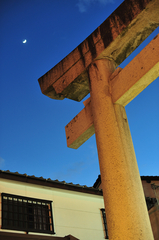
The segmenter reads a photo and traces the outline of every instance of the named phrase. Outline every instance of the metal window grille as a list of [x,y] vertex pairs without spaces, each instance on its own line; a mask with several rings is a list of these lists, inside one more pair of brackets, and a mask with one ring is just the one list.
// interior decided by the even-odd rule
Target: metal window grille
[[146,198],[146,203],[148,211],[153,207],[155,206],[153,205],[155,205],[157,201],[156,198],[154,198],[146,197],[145,200]]
[[158,206],[159,206],[159,186],[153,183],[152,182],[151,186],[154,191],[154,192]]
[[30,198],[14,195],[3,193],[1,194],[2,198],[2,228],[4,229],[8,229],[24,231],[29,232],[53,233],[54,233],[53,224],[52,212],[51,205],[51,201],[42,200],[38,199]]
[[101,209],[103,219],[103,223],[105,231],[105,238],[108,239],[108,232],[106,220],[106,216],[105,209]]

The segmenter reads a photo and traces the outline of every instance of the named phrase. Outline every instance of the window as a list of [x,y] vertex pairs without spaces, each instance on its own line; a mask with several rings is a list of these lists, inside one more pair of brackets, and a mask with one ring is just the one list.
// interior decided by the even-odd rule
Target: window
[[14,195],[3,193],[1,194],[2,198],[2,228],[5,229],[10,229],[23,231],[30,232],[53,233],[54,233],[53,225],[52,212],[51,205],[51,201],[42,200],[38,199],[30,198]]
[[154,207],[155,203],[156,205],[157,199],[155,198],[146,197],[146,203],[148,211],[153,207]]
[[105,209],[101,209],[103,219],[103,223],[105,231],[105,238],[108,239],[108,233],[106,220],[106,216]]

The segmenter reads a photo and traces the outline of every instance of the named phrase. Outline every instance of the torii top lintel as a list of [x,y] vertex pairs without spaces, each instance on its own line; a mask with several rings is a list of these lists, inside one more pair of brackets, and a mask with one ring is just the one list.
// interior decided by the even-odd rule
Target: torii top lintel
[[86,68],[90,65],[93,60],[103,58],[110,58],[114,60],[117,66],[124,61],[126,57],[130,55],[159,25],[159,0],[125,0],[97,29],[76,48],[60,62],[40,78],[38,79],[42,93],[53,99],[61,99],[68,98],[73,100],[80,101],[89,93],[89,89],[88,78]]

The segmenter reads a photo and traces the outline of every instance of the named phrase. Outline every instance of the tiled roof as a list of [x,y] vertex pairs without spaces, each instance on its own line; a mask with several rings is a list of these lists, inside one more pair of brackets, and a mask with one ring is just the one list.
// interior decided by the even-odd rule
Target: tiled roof
[[[67,190],[83,192],[93,194],[102,195],[102,191],[99,187],[101,183],[101,177],[99,174],[96,181],[92,187],[89,187],[85,185],[75,184],[71,183],[73,182],[67,183],[65,181],[53,180],[49,178],[48,179],[41,177],[36,177],[33,175],[27,175],[26,173],[22,174],[21,174],[17,172],[10,172],[9,170],[3,171],[5,170],[0,170],[0,178],[8,179],[18,181],[30,183],[39,185],[48,186],[55,188],[67,189]],[[145,180],[148,182],[154,181],[155,180],[159,180],[159,176],[141,176],[141,180]]]
[[93,186],[95,188],[99,188],[99,187],[101,183],[101,175],[98,175],[98,179],[97,177],[96,181]]
[[0,170],[0,178],[8,179],[16,181],[25,182],[40,185],[47,186],[55,188],[68,189],[66,190],[82,192],[92,194],[98,195],[102,195],[102,191],[101,189],[97,189],[93,187],[88,187],[85,185],[73,184],[72,182],[68,183],[67,183],[64,181],[53,180],[49,178],[47,179],[46,179],[42,177],[35,177],[33,174],[32,176],[25,174],[21,174],[17,172],[10,172],[9,170],[5,171],[4,170]]
[[[154,180],[159,181],[159,176],[141,176],[141,180],[146,180],[147,182],[156,181]],[[99,187],[101,183],[101,175],[98,175],[98,177],[95,182],[93,186],[95,188],[99,188]]]
[[146,180],[147,182],[156,181],[154,180],[159,181],[159,176],[141,176],[141,180]]

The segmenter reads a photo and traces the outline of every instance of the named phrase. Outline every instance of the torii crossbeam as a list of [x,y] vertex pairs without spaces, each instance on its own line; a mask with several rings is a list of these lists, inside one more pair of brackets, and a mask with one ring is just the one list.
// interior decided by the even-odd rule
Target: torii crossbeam
[[[118,68],[111,74],[110,79],[110,84],[112,100],[114,104],[118,104],[124,107],[132,100],[152,82],[159,76],[159,34],[133,59],[124,69]],[[67,124],[65,128],[67,140],[67,146],[71,148],[77,149],[95,133],[94,125],[93,120],[93,115],[91,105],[91,99],[89,98],[84,102],[85,108],[68,124]]]
[[119,68],[115,70],[116,66],[120,64],[159,24],[159,0],[125,0],[91,35],[72,52],[58,64],[47,73],[39,79],[41,89],[44,94],[54,99],[62,99],[66,97],[78,101],[82,100],[90,91],[90,99],[86,100],[85,107],[66,127],[67,142],[70,147],[77,148],[83,143],[95,132],[97,145],[102,184],[109,236],[109,240],[152,240],[153,236],[148,215],[139,173],[124,106],[143,90],[148,85],[159,76],[159,35],[157,35],[143,51],[122,70]]

